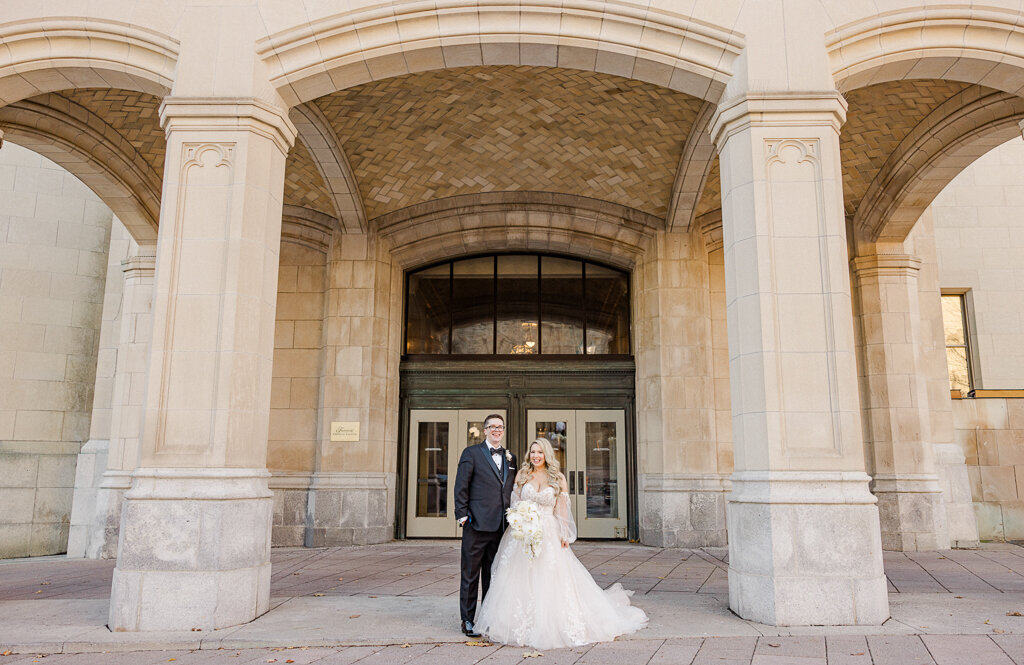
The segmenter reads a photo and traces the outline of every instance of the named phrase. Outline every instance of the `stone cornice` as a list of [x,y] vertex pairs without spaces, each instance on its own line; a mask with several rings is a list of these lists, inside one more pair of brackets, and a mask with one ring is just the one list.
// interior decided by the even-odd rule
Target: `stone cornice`
[[254,98],[208,98],[166,97],[160,107],[160,122],[168,137],[175,131],[210,132],[236,131],[241,130],[257,133],[273,140],[284,155],[288,154],[297,134],[297,130],[289,118],[286,110]]
[[847,103],[838,91],[817,92],[753,93],[723,101],[718,107],[710,123],[710,134],[715,147],[720,151],[730,136],[751,127],[810,127],[831,126],[838,135],[846,116]]
[[873,254],[854,258],[851,262],[854,274],[859,279],[884,276],[916,277],[922,262],[920,258],[907,254]]

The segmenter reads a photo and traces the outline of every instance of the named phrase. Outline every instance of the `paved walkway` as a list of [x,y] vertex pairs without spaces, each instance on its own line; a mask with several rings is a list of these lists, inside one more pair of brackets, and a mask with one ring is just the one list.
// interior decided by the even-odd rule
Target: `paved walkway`
[[495,646],[468,646],[457,628],[458,543],[447,541],[406,541],[377,546],[315,549],[277,549],[273,551],[272,610],[248,625],[210,632],[142,634],[111,633],[104,627],[113,561],[69,560],[59,557],[0,562],[0,655],[0,665],[42,662],[48,663],[205,663],[404,663],[450,665],[466,663],[669,663],[731,665],[912,664],[1024,665],[1024,615],[1024,570],[1024,548],[1008,545],[933,553],[886,553],[892,619],[877,627],[771,627],[739,619],[728,610],[726,549],[683,550],[650,548],[635,545],[577,543],[573,549],[603,587],[618,581],[636,592],[633,600],[651,616],[650,627],[628,638],[578,649],[546,652],[535,661],[529,649]]

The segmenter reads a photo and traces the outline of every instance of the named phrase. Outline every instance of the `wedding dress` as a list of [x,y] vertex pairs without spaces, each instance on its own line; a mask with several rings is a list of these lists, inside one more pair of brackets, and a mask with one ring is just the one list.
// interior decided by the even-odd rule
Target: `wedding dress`
[[541,513],[542,541],[532,560],[523,543],[506,530],[493,565],[491,583],[474,623],[476,629],[495,642],[544,649],[569,647],[610,640],[619,635],[634,632],[646,626],[648,619],[641,609],[630,605],[629,596],[634,592],[626,590],[618,582],[605,591],[600,588],[569,547],[561,547],[561,539],[572,542],[576,535],[569,507],[569,496],[564,492],[556,496],[555,488],[548,486],[538,491],[528,482],[521,491],[517,488],[512,497],[513,508],[520,500],[536,502]]

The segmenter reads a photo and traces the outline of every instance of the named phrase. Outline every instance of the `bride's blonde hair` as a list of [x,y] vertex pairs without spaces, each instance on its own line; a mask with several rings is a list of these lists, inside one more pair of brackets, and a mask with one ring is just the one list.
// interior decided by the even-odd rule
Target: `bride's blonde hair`
[[558,492],[560,488],[559,474],[560,466],[551,443],[547,438],[537,438],[529,444],[526,456],[526,463],[522,465],[516,479],[516,486],[521,490],[527,482],[530,482],[536,469],[530,459],[530,451],[535,444],[540,446],[545,458],[545,468],[548,479],[548,484]]

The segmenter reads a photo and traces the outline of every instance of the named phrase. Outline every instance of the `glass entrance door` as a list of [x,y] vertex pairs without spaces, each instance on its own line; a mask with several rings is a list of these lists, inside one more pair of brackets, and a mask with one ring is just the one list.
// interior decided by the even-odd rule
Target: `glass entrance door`
[[489,413],[498,413],[505,418],[505,411],[434,409],[414,409],[410,411],[409,432],[409,459],[407,520],[406,535],[412,537],[457,537],[459,533],[454,517],[454,484],[458,462],[463,448],[484,441],[483,420]]
[[585,538],[625,538],[627,522],[626,506],[625,413],[620,409],[596,410],[531,410],[527,417],[531,437],[527,443],[535,438],[546,438],[551,441],[561,468],[568,482],[571,501],[580,537]]

